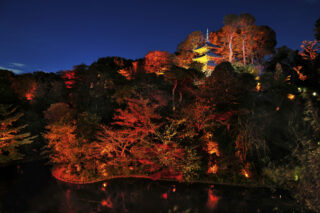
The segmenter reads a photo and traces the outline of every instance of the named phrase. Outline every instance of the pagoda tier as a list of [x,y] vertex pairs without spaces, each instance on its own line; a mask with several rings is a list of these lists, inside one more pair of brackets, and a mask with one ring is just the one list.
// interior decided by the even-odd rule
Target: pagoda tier
[[218,48],[219,47],[210,43],[206,42],[205,44],[201,46],[196,49],[194,49],[194,52],[200,55],[206,54],[208,52],[212,50],[214,50]]
[[198,56],[199,57],[193,58],[193,61],[200,63],[203,65],[202,70],[206,75],[206,76],[210,76],[216,65],[215,62],[218,58],[220,58],[222,57],[214,53],[218,47],[219,46],[214,45],[209,42],[209,33],[207,28],[207,36],[206,43],[203,45],[193,50]]

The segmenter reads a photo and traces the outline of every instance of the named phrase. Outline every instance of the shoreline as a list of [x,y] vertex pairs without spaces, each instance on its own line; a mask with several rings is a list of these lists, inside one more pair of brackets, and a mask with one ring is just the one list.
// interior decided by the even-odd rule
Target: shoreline
[[240,187],[253,188],[263,188],[272,189],[274,188],[266,185],[250,184],[244,184],[225,182],[219,182],[208,180],[200,180],[184,181],[180,181],[176,179],[160,178],[155,178],[151,176],[145,175],[134,174],[130,175],[119,175],[100,178],[98,178],[94,180],[76,180],[68,179],[64,178],[59,175],[60,174],[59,169],[61,170],[63,168],[54,167],[51,169],[51,173],[54,178],[64,183],[75,184],[81,185],[97,183],[105,181],[120,179],[146,179],[154,181],[159,181],[174,182],[190,184],[208,184],[226,186]]

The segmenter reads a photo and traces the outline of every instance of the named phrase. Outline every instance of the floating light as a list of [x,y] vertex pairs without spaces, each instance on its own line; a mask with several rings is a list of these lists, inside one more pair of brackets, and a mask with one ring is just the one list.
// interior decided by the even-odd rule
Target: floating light
[[167,199],[167,193],[163,193],[162,196],[162,198]]
[[317,96],[317,93],[315,92],[312,93],[313,96]]
[[172,192],[176,192],[176,188],[175,185],[173,185]]
[[259,92],[261,89],[261,83],[259,81],[256,86],[256,90]]
[[246,178],[250,178],[250,176],[248,172],[244,169],[242,169],[242,173]]
[[289,100],[294,100],[295,99],[295,95],[291,94],[288,94],[287,97]]

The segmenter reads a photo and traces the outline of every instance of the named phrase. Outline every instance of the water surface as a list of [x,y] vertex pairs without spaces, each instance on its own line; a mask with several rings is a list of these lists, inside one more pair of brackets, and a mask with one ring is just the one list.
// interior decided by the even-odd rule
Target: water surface
[[31,212],[40,213],[70,213],[111,212],[149,212],[147,213],[160,212],[164,213],[173,212],[245,212],[299,212],[299,208],[295,205],[294,201],[282,193],[272,193],[268,189],[258,188],[250,188],[196,183],[192,184],[162,181],[155,181],[143,179],[120,179],[84,185],[76,185],[64,183],[56,180],[50,175],[50,168],[39,163],[28,163],[17,170],[16,167],[1,169],[0,186],[0,212],[7,213]]

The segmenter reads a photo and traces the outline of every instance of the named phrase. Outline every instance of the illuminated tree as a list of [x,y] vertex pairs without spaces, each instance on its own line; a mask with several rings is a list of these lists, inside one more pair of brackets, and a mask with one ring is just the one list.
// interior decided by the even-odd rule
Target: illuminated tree
[[234,58],[233,47],[234,38],[237,36],[238,21],[239,17],[240,16],[231,14],[224,17],[224,25],[221,29],[217,34],[220,39],[221,47],[220,51],[219,49],[219,54],[221,54],[223,56],[229,56],[224,59],[227,59],[231,64]]
[[144,68],[147,73],[155,73],[156,75],[160,75],[169,70],[171,66],[172,62],[172,57],[170,53],[162,51],[150,51],[145,57],[145,64]]
[[77,156],[78,152],[76,152],[77,146],[77,141],[75,133],[76,127],[75,125],[69,124],[59,124],[55,123],[57,124],[51,124],[46,127],[48,131],[44,136],[49,142],[47,147],[52,150],[51,151],[50,158],[52,163],[57,164],[63,164],[68,165],[69,169],[73,165],[77,163],[78,163],[78,158]]
[[20,98],[23,99],[30,101],[32,101],[33,100],[35,96],[35,92],[37,88],[37,84],[35,80],[33,75],[29,74],[24,74],[16,77],[12,82],[12,87],[13,89]]
[[303,41],[303,44],[301,46],[302,51],[300,52],[299,53],[300,56],[302,56],[302,58],[306,60],[313,61],[316,59],[319,54],[320,46],[320,45],[316,40],[314,41]]
[[194,59],[195,54],[193,51],[195,48],[203,44],[204,44],[205,40],[201,32],[202,31],[196,31],[191,33],[190,33],[186,39],[178,45],[177,50],[176,56],[174,57],[173,61],[176,66],[184,68],[189,68],[189,67],[192,62],[193,57]]
[[112,128],[107,126],[102,126],[102,131],[98,135],[98,139],[101,143],[101,153],[109,158],[114,159],[115,166],[119,166],[122,160],[128,167],[128,164],[132,158],[135,153],[132,152],[134,146],[143,142],[151,139],[147,137],[155,133],[157,129],[160,125],[155,122],[155,120],[160,119],[160,115],[156,113],[157,105],[151,103],[147,100],[140,97],[137,99],[127,99],[127,107],[124,109],[117,109],[114,115],[114,120]]
[[4,163],[9,161],[14,160],[22,159],[24,155],[19,152],[18,147],[25,144],[29,144],[33,142],[33,139],[37,136],[30,136],[30,133],[24,133],[23,130],[27,125],[17,125],[17,121],[23,116],[23,113],[17,113],[15,108],[11,106],[0,104],[0,163]]
[[68,165],[70,173],[71,166],[75,164],[78,161],[76,157],[77,153],[75,149],[76,149],[77,145],[76,132],[75,134],[76,126],[76,122],[74,119],[74,113],[68,104],[62,103],[57,103],[51,105],[44,113],[46,119],[48,124],[46,127],[47,131],[44,135],[44,138],[48,140],[48,144],[47,147],[50,151],[50,158],[52,163],[57,164],[63,164]]
[[265,55],[269,55],[273,53],[276,42],[275,32],[269,27],[265,26],[257,26],[255,23],[255,19],[252,15],[248,14],[241,14],[240,16],[231,14],[233,15],[227,15],[224,20],[224,26],[216,33],[218,38],[218,44],[220,48],[217,53],[221,54],[224,59],[230,62],[237,61],[241,61],[244,65],[248,64],[248,59],[250,59],[252,65],[256,61],[260,62]]

